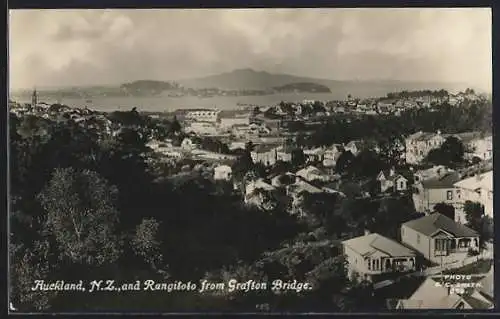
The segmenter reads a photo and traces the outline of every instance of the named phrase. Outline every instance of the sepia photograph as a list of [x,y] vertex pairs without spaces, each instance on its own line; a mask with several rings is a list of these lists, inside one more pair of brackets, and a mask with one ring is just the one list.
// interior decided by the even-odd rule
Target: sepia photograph
[[8,312],[13,313],[374,313],[427,309],[478,310],[494,309],[493,256],[492,13],[490,8],[469,8],[129,9],[10,9],[8,21],[8,248]]

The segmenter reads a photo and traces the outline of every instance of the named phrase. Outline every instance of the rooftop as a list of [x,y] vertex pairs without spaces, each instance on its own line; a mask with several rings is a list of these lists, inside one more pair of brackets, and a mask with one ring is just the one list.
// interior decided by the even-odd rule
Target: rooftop
[[452,171],[453,172],[448,172],[440,176],[431,178],[426,180],[422,181],[422,186],[427,189],[453,188],[455,183],[459,181],[460,179],[460,175],[458,172]]
[[410,135],[407,139],[418,141],[426,141],[431,139],[439,135],[438,133],[430,132],[424,132],[420,131]]
[[493,172],[492,170],[482,174],[467,178],[455,183],[454,186],[460,188],[471,190],[475,190],[479,188],[484,189],[489,191],[493,191]]
[[391,239],[385,237],[376,233],[373,233],[368,235],[357,237],[344,241],[343,243],[351,248],[355,251],[362,255],[367,255],[376,251],[380,251],[389,255],[393,257],[406,256],[414,256],[415,252],[399,243]]
[[478,236],[477,232],[439,213],[434,213],[402,224],[405,226],[423,234],[423,235],[430,236],[440,230],[450,233],[457,237],[473,237]]
[[480,281],[481,287],[479,290],[482,293],[491,298],[493,298],[494,292],[494,269],[493,265],[490,269],[490,270],[486,276]]

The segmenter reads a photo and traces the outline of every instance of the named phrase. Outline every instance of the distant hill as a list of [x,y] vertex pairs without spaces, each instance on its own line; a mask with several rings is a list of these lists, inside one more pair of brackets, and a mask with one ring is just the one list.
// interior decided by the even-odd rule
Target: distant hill
[[[249,91],[253,90],[263,92],[267,94],[275,92],[286,93],[296,92],[305,93],[332,93],[332,95],[345,97],[349,95],[360,98],[381,97],[390,92],[425,90],[446,90],[452,93],[465,90],[469,85],[461,83],[419,82],[380,80],[366,80],[362,81],[352,80],[338,80],[320,79],[284,74],[274,74],[263,71],[257,71],[249,68],[245,69],[239,69],[229,72],[199,78],[170,81],[141,80],[114,86],[105,85],[99,86],[88,86],[45,89],[41,88],[37,89],[42,95],[57,98],[81,97],[88,98],[99,96],[141,96],[156,95],[166,91],[182,91],[186,89],[198,89],[217,88],[223,90]],[[32,89],[14,93],[16,95],[30,97]]]
[[127,93],[132,95],[143,94],[159,94],[165,91],[171,90],[175,90],[179,88],[178,84],[174,82],[169,82],[150,80],[140,80],[129,83],[121,84],[120,88]]
[[333,92],[345,92],[345,95],[350,94],[354,96],[384,96],[389,92],[396,92],[404,90],[417,90],[432,89],[430,90],[442,89],[453,91],[463,90],[468,87],[466,84],[460,83],[424,82],[415,82],[391,80],[366,80],[361,81],[351,80],[347,81],[339,80],[320,79],[284,74],[274,74],[263,71],[257,71],[247,68],[219,74],[197,78],[180,80],[176,81],[185,87],[196,88],[216,87],[221,89],[234,90],[252,89],[261,90],[288,85],[292,83],[313,83],[327,87]]
[[300,83],[293,83],[282,86],[276,87],[273,88],[273,90],[281,93],[296,92],[319,93],[329,93],[332,91],[328,87],[323,85],[314,83],[306,82],[302,82]]

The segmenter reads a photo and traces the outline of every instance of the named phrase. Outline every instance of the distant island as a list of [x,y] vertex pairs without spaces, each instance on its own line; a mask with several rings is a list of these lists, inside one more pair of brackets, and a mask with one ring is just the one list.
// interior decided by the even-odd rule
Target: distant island
[[296,92],[305,93],[331,93],[331,92],[330,88],[320,84],[307,82],[304,82],[300,83],[293,83],[273,88],[275,92],[282,93]]
[[[310,78],[286,74],[274,74],[263,71],[257,71],[248,68],[235,70],[228,72],[204,77],[174,81],[151,80],[147,79],[134,81],[117,85],[105,86],[72,87],[52,89],[38,89],[39,94],[44,97],[56,99],[73,98],[91,99],[101,97],[154,96],[163,96],[176,97],[193,96],[203,98],[208,98],[218,96],[257,96],[284,93],[329,93],[343,91],[346,95],[364,95],[363,92],[376,92],[380,95],[398,91],[411,90],[443,89],[450,91],[457,91],[469,86],[458,83],[437,83],[379,80],[360,81],[354,80],[334,80]],[[18,92],[12,92],[12,95],[29,97],[33,90],[25,90]]]

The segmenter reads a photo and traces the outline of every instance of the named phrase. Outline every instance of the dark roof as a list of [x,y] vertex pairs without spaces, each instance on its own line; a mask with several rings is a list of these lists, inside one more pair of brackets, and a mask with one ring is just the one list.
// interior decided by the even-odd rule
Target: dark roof
[[488,309],[490,308],[490,304],[476,298],[470,295],[462,295],[463,300],[467,302],[472,308],[473,309]]
[[478,236],[477,232],[459,223],[458,223],[442,214],[438,213],[434,213],[402,224],[427,236],[431,235],[440,229],[452,234],[456,237],[473,237]]
[[442,176],[422,181],[422,186],[427,189],[451,188],[453,188],[455,183],[459,181],[461,178],[460,174],[457,172],[448,172]]
[[484,294],[490,298],[493,298],[494,290],[494,278],[493,265],[492,267],[486,276],[480,282],[482,286],[480,287],[479,291]]

